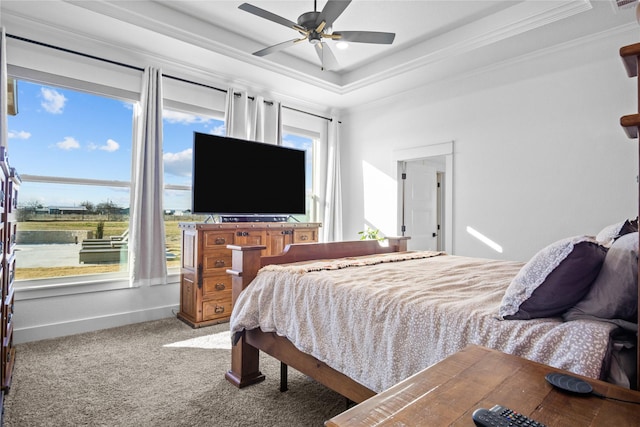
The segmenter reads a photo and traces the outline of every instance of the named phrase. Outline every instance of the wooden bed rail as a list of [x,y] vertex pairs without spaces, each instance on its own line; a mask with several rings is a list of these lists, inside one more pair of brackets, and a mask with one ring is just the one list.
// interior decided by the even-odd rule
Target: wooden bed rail
[[346,257],[405,251],[407,250],[407,241],[410,237],[391,237],[384,239],[389,243],[383,246],[380,241],[372,240],[365,240],[337,242],[323,243],[312,243],[292,244],[287,246],[282,254],[270,256],[261,257],[261,266],[273,264],[280,264],[310,260],[339,258]]
[[[262,350],[341,394],[355,402],[363,401],[375,393],[308,355],[300,352],[284,338],[256,330],[244,332],[238,342],[232,347],[231,368],[224,376],[228,381],[240,388],[263,381],[265,377],[261,372],[259,366],[259,350]],[[342,242],[293,244],[287,246],[281,255],[261,257],[261,251],[267,248],[263,245],[227,245],[232,251],[232,268],[226,271],[232,276],[232,305],[235,305],[238,296],[253,280],[261,266],[319,259],[326,259],[406,251],[409,237],[391,237],[386,239],[389,244],[383,245],[374,240]]]

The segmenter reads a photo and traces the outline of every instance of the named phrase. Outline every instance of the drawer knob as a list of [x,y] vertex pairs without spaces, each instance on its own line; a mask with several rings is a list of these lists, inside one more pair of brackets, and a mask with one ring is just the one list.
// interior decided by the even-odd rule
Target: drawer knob
[[301,235],[300,238],[300,240],[305,241],[303,240],[308,240],[308,236],[306,235]]
[[215,289],[219,291],[221,291],[225,289],[226,287],[224,283],[216,283],[215,285]]
[[223,260],[216,260],[214,265],[215,265],[216,268],[220,268],[225,266],[225,261]]
[[217,237],[215,240],[215,244],[218,245],[220,245],[225,244],[226,240],[224,237]]
[[218,314],[224,313],[225,309],[224,306],[215,305],[217,306],[215,307],[214,311],[217,315]]

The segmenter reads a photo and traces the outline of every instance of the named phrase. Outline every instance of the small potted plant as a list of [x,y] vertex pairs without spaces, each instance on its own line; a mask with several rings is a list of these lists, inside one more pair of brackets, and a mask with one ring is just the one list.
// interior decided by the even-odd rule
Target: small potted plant
[[373,229],[367,226],[366,230],[364,230],[357,233],[360,235],[360,240],[376,240],[380,241],[385,239],[381,236],[379,234],[379,229]]

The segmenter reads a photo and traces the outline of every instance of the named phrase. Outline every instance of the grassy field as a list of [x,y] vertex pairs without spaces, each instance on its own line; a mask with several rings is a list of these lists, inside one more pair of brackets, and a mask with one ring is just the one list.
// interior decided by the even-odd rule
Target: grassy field
[[[90,274],[95,274],[120,271],[121,267],[119,264],[95,264],[93,265],[84,265],[77,267],[57,267],[23,268],[16,266],[16,279],[20,280]],[[98,220],[75,219],[53,219],[49,220],[31,221],[18,222],[18,231],[35,231],[56,230],[71,231],[75,230],[82,231],[93,231],[95,236],[98,226]],[[178,267],[180,263],[180,230],[178,226],[178,222],[184,222],[201,220],[201,218],[169,217],[165,218],[166,247],[168,251],[176,255],[175,259],[167,262],[168,267]],[[104,238],[121,235],[129,226],[128,221],[104,221],[104,229],[103,234]]]

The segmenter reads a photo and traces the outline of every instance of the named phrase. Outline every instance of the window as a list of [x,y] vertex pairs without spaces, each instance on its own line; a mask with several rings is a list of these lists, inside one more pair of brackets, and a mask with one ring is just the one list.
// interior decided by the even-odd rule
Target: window
[[[20,80],[18,84],[18,113],[14,116],[8,116],[8,150],[10,164],[17,169],[23,180],[19,195],[16,280],[18,285],[25,280],[92,274],[119,273],[127,270],[126,249],[126,232],[128,228],[131,166],[132,113],[133,102]],[[92,242],[91,252],[83,250],[83,241]]]
[[294,130],[287,132],[286,129],[283,133],[282,145],[288,147],[304,150],[306,153],[305,159],[306,163],[306,177],[305,181],[306,187],[306,215],[296,215],[295,218],[301,222],[311,222],[316,220],[314,205],[313,180],[314,147],[315,139]]
[[212,117],[208,117],[201,114],[195,114],[164,108],[163,114],[164,184],[165,184],[164,201],[165,213],[164,217],[167,249],[168,268],[179,267],[180,251],[180,232],[178,222],[203,222],[207,216],[191,214],[191,186],[193,162],[192,156],[193,132],[209,133],[220,135],[224,133],[224,121]]

